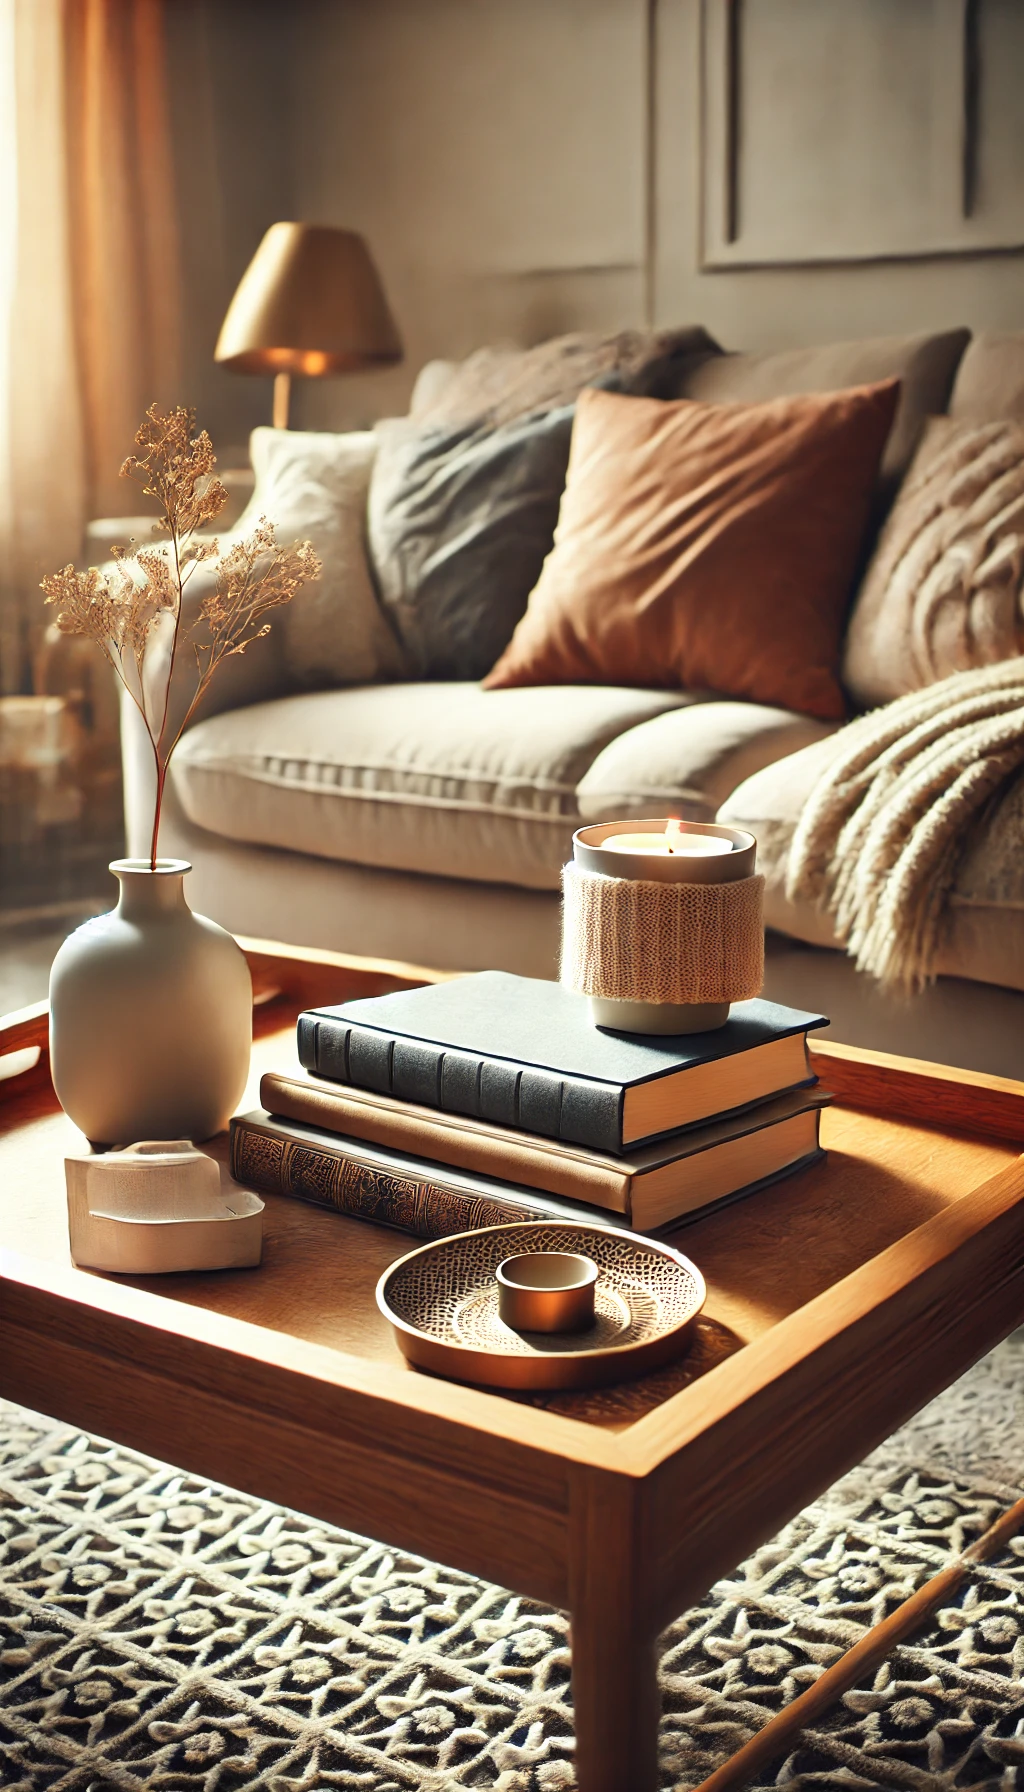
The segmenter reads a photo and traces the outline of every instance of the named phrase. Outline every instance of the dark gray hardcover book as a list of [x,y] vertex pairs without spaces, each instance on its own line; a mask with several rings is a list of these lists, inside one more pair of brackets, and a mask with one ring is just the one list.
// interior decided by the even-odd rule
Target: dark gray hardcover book
[[424,1105],[611,1152],[748,1106],[813,1081],[806,1059],[806,1032],[827,1024],[825,1018],[758,999],[735,1004],[725,1027],[699,1035],[641,1037],[594,1027],[586,998],[551,982],[499,972],[488,972],[305,1012],[298,1019],[298,1048],[301,1064],[314,1074]]

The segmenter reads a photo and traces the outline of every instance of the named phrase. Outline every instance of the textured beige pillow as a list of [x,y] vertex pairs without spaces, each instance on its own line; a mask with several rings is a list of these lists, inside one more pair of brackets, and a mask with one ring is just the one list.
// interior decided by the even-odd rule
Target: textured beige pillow
[[304,587],[273,625],[292,678],[303,685],[325,687],[400,678],[408,672],[408,661],[379,605],[365,553],[367,495],[377,444],[372,432],[334,433],[279,430],[263,427],[252,432],[250,448],[256,483],[253,498],[228,539],[246,534],[261,514],[274,522],[280,543],[309,538],[324,567],[319,581]]
[[844,683],[857,703],[867,708],[925,687],[953,673],[1009,659],[1024,652],[1024,426],[1011,421],[979,424],[932,418],[881,536],[856,600],[848,629],[843,668]]

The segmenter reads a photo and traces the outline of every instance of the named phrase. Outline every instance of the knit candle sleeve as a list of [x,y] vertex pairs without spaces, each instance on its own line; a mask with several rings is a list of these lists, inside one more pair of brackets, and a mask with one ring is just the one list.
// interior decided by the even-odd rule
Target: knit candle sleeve
[[670,883],[592,875],[573,863],[563,867],[563,921],[561,980],[564,985],[587,996],[652,1003],[695,1004],[737,1002],[760,994],[764,975],[763,904],[764,878],[758,875],[726,883]]

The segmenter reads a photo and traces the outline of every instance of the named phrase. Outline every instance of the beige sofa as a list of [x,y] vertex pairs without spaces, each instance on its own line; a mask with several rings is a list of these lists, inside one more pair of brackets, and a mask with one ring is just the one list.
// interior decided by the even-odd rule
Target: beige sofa
[[[201,719],[185,735],[174,763],[166,804],[161,851],[190,859],[189,901],[236,932],[459,970],[496,966],[543,977],[557,974],[560,872],[575,828],[589,821],[671,812],[702,821],[724,813],[775,841],[800,799],[800,751],[832,732],[831,724],[706,693],[580,686],[483,692],[476,684],[392,683],[317,691],[295,690],[272,635],[243,658],[229,662]],[[1009,1075],[1024,1076],[1024,876],[1020,899],[996,904],[1016,952],[985,950],[989,918],[978,912],[955,931],[956,949],[935,987],[911,1005],[882,998],[834,946],[820,916],[790,912],[777,877],[769,885],[768,995],[829,1013],[838,1038]],[[953,333],[835,345],[772,356],[720,355],[693,370],[681,394],[714,401],[752,401],[788,392],[830,389],[899,374],[903,399],[883,465],[885,499],[907,465],[926,415],[945,410],[971,419],[1024,414],[1024,338],[976,339]],[[145,851],[151,806],[150,759],[130,714],[123,729],[129,851]]]

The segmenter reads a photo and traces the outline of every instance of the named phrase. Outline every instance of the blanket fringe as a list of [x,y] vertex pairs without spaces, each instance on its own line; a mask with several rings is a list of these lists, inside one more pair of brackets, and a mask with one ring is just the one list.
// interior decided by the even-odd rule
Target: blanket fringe
[[889,990],[917,994],[932,980],[947,928],[950,894],[974,823],[1010,778],[1024,766],[1024,657],[955,675],[858,719],[845,729],[843,748],[813,789],[794,833],[787,861],[786,894],[793,901],[810,901],[832,914],[837,936],[861,968]]

